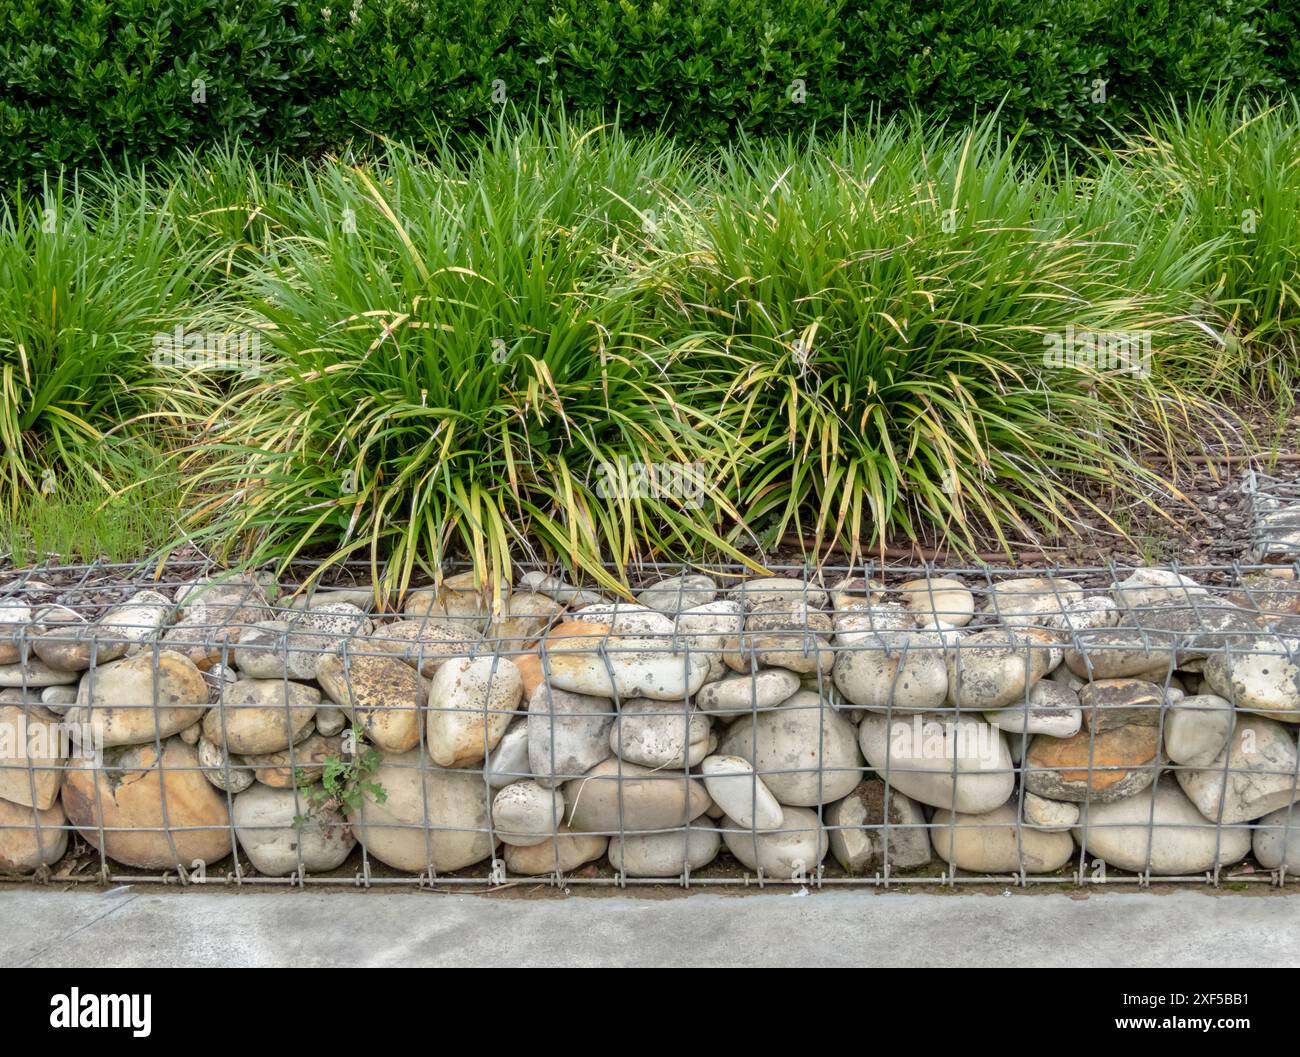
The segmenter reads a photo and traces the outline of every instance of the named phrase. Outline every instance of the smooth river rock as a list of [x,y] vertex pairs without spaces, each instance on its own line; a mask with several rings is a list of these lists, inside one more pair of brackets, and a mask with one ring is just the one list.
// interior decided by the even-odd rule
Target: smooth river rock
[[624,760],[650,767],[681,769],[698,765],[716,745],[709,716],[682,703],[635,699],[624,703],[610,731],[609,741],[610,749]]
[[1069,645],[1064,652],[1064,662],[1071,671],[1086,681],[1134,677],[1141,677],[1163,683],[1165,676],[1177,666],[1177,652],[1174,647],[1174,639],[1136,627],[1126,626],[1089,628],[1076,631],[1069,637]]
[[235,666],[247,677],[259,679],[286,679],[304,681],[314,680],[317,659],[324,650],[335,644],[316,633],[301,631],[287,621],[277,620],[261,622],[243,631],[233,654]]
[[150,743],[177,733],[199,720],[208,706],[208,688],[199,669],[184,655],[163,649],[155,655],[151,650],[98,668],[83,679],[78,689],[78,706],[65,713],[69,722],[89,724],[96,738],[102,737],[104,746]]
[[784,817],[782,808],[764,781],[757,777],[749,761],[739,756],[712,755],[703,760],[700,769],[707,791],[717,806],[739,826],[755,828],[762,831],[780,828]]
[[959,580],[942,577],[932,577],[911,580],[899,586],[897,590],[902,596],[902,602],[909,610],[920,627],[936,626],[963,627],[971,621],[975,610],[974,596],[970,589]]
[[909,630],[881,630],[876,611],[860,611],[838,616],[836,640],[838,647],[832,671],[834,685],[848,701],[864,708],[880,711],[920,712],[940,707],[948,696],[949,678],[943,639],[939,634]]
[[1260,818],[1253,835],[1253,847],[1254,855],[1259,864],[1266,869],[1277,869],[1285,865],[1289,874],[1300,872],[1300,809],[1289,805]]
[[539,844],[556,835],[565,818],[566,806],[563,796],[559,791],[546,788],[533,781],[517,781],[501,789],[494,798],[492,808],[493,827],[498,838],[508,845],[524,847]]
[[681,876],[685,871],[701,869],[716,857],[722,845],[721,837],[714,823],[705,816],[690,822],[689,829],[611,837],[607,853],[611,865],[629,877],[674,878]]
[[342,865],[357,843],[342,813],[320,800],[319,787],[302,789],[276,789],[259,783],[234,798],[232,816],[239,844],[259,873],[274,877],[288,876],[301,870],[313,874],[331,871]]
[[1155,726],[1129,725],[1095,734],[1085,729],[1070,738],[1057,738],[1044,735],[1035,735],[1026,754],[1024,783],[1027,790],[1048,799],[1071,802],[1109,803],[1130,797],[1150,785],[1159,769],[1159,735]]
[[674,634],[675,627],[674,622],[669,616],[640,604],[626,602],[602,603],[582,607],[567,614],[564,619],[565,623],[599,625],[606,629],[605,634],[641,636],[666,640]]
[[317,662],[317,678],[326,695],[351,719],[360,724],[371,741],[386,753],[402,753],[419,745],[421,714],[425,705],[425,690],[417,672],[402,660],[390,655],[368,655],[354,652],[345,657],[334,653],[322,655]]
[[696,695],[695,703],[701,711],[711,715],[732,716],[758,710],[777,707],[800,689],[801,682],[797,673],[781,668],[768,668],[749,674],[733,674],[717,681],[705,684]]
[[584,777],[564,783],[564,799],[569,808],[568,824],[574,830],[612,834],[635,831],[667,829],[682,825],[702,815],[709,805],[710,799],[703,783],[680,772],[650,769],[611,757],[594,767]]
[[542,685],[535,690],[528,703],[527,730],[528,762],[532,775],[544,786],[553,786],[584,775],[610,755],[610,733],[617,711],[616,705],[607,698],[572,693]]
[[105,855],[118,862],[145,869],[191,868],[196,859],[210,864],[232,853],[226,795],[220,792],[202,775],[196,749],[176,737],[163,742],[161,755],[153,744],[122,746],[105,752],[102,768],[73,755],[65,778],[62,801],[69,820],[87,842],[98,849],[102,833]]
[[225,689],[222,702],[212,708],[203,718],[203,734],[209,741],[237,754],[278,752],[307,735],[321,697],[319,689],[306,684],[273,679],[242,679]]
[[403,600],[402,611],[405,616],[416,618],[431,617],[457,622],[467,628],[481,632],[494,608],[501,609],[510,597],[510,585],[498,581],[484,584],[481,589],[475,587],[473,571],[443,578],[437,586],[417,589],[409,592]]
[[732,667],[739,672],[749,672],[755,663],[760,666],[782,668],[801,674],[830,670],[835,658],[829,647],[829,639],[834,630],[830,617],[822,610],[798,601],[770,601],[758,604],[749,610],[742,635],[738,639]]
[[62,783],[65,756],[70,746],[61,726],[60,717],[38,705],[0,707],[0,798],[21,806],[33,806],[42,811],[50,809],[57,800]]
[[1184,696],[1169,708],[1165,722],[1164,737],[1165,752],[1170,761],[1176,764],[1198,767],[1208,767],[1218,757],[1226,745],[1235,725],[1236,714],[1230,702],[1212,693]]
[[710,671],[709,658],[681,644],[659,638],[612,635],[602,625],[582,624],[587,634],[569,634],[560,638],[551,633],[543,640],[544,662],[552,687],[586,695],[623,700],[640,697],[662,700],[685,700],[703,685]]
[[1014,734],[1043,734],[1063,738],[1071,737],[1082,728],[1083,717],[1078,693],[1067,686],[1045,678],[1037,683],[1030,692],[1026,701],[1014,703],[1003,708],[986,712],[984,718],[1002,730]]
[[1190,606],[1207,594],[1206,589],[1197,584],[1195,580],[1170,570],[1158,568],[1138,568],[1128,578],[1110,585],[1115,601],[1124,609],[1133,609],[1164,603],[1179,603]]
[[30,874],[45,866],[53,865],[65,855],[68,844],[67,820],[62,804],[57,801],[48,809],[38,810],[0,798],[0,874]]
[[816,811],[801,807],[786,807],[782,825],[779,829],[758,833],[740,827],[731,820],[724,819],[721,825],[724,842],[732,855],[750,870],[762,870],[765,876],[783,879],[803,878],[813,875],[825,857],[830,843]]
[[772,602],[784,603],[799,602],[818,608],[825,608],[828,594],[821,587],[801,579],[785,577],[758,577],[742,583],[730,591],[730,598],[741,603],[747,613],[761,605]]
[[841,799],[849,793],[861,779],[863,762],[853,724],[812,692],[800,690],[779,707],[737,719],[726,732],[719,747],[720,754],[740,757],[752,764],[774,796],[782,805],[811,806]]
[[717,586],[710,577],[697,573],[663,579],[639,591],[636,596],[638,602],[662,613],[672,615],[716,601]]
[[983,711],[1002,708],[1025,700],[1027,693],[1061,661],[1059,643],[1052,633],[1033,628],[991,628],[965,636],[956,648],[947,651],[948,700],[954,707]]
[[77,683],[81,677],[81,673],[73,671],[65,671],[53,668],[34,656],[29,655],[27,662],[0,665],[0,687],[17,688],[41,688],[58,685],[68,685]]
[[375,631],[374,622],[366,612],[355,604],[345,601],[328,601],[310,607],[305,610],[291,612],[284,617],[292,627],[301,632],[318,635],[323,642],[337,641],[355,637],[368,637]]
[[1239,719],[1225,749],[1204,769],[1181,769],[1177,771],[1178,782],[1188,797],[1207,819],[1228,825],[1253,820],[1294,802],[1300,795],[1296,739],[1293,733],[1277,721],[1254,715],[1242,715]]
[[484,764],[484,775],[492,789],[500,789],[531,775],[528,741],[528,720],[526,716],[517,716],[489,754]]
[[[1242,711],[1254,712],[1287,722],[1300,722],[1300,664],[1300,637],[1238,640],[1227,653],[1211,653],[1204,661],[1204,679],[1214,693],[1231,701]],[[1289,647],[1293,660],[1283,654]]]
[[446,661],[435,674],[428,695],[426,746],[433,761],[443,767],[464,767],[480,762],[499,741],[515,716],[522,696],[522,679],[518,668],[506,659],[489,655],[473,658],[457,658]]
[[1049,577],[1023,577],[996,581],[989,589],[985,612],[1003,624],[1013,627],[1043,627],[1058,626],[1054,621],[1061,621],[1073,606],[1086,597],[1082,586],[1061,578]]
[[1090,804],[1073,836],[1085,848],[1089,858],[1099,857],[1112,867],[1137,872],[1146,870],[1149,858],[1151,873],[1161,875],[1195,875],[1215,868],[1217,844],[1219,866],[1240,861],[1251,849],[1251,833],[1247,827],[1218,827],[1207,821],[1175,783],[1166,777],[1157,785],[1118,802]]
[[603,835],[576,832],[562,825],[556,837],[546,839],[540,844],[528,846],[506,845],[504,852],[504,862],[509,873],[526,876],[541,876],[556,873],[571,873],[587,863],[596,861],[604,855],[610,839]]
[[1003,874],[1024,872],[1028,874],[1051,873],[1061,868],[1073,857],[1075,846],[1069,832],[1046,831],[1017,824],[1017,810],[1012,804],[1005,804],[987,813],[977,814],[953,813],[942,809],[935,812],[930,833],[935,850],[941,859],[960,869],[975,873]]
[[[484,637],[466,622],[449,619],[430,617],[397,621],[382,626],[367,640],[371,645],[392,654],[418,670],[426,678],[433,676],[446,660],[468,656],[483,648]],[[514,647],[505,644],[506,651]]]
[[892,718],[868,713],[859,726],[860,745],[868,763],[895,789],[916,800],[935,807],[955,808],[964,813],[985,813],[1005,803],[1011,796],[1014,780],[1011,758],[1004,734],[990,724],[972,716],[947,713],[932,713]]
[[379,767],[366,780],[381,787],[387,795],[382,803],[366,792],[357,810],[348,813],[348,820],[369,855],[398,870],[416,874],[431,869],[439,873],[455,871],[477,863],[491,856],[495,848],[490,833],[489,807],[481,775],[437,768],[419,750],[398,754],[385,754]]
[[1048,831],[1066,831],[1077,825],[1081,814],[1080,808],[1077,803],[1050,800],[1025,791],[1023,803],[1023,816],[1026,824]]
[[689,645],[693,653],[697,651],[709,662],[709,672],[706,681],[711,683],[723,677],[729,671],[724,662],[724,652],[743,630],[745,619],[743,606],[736,600],[719,600],[689,609],[677,615],[675,625],[678,636]]

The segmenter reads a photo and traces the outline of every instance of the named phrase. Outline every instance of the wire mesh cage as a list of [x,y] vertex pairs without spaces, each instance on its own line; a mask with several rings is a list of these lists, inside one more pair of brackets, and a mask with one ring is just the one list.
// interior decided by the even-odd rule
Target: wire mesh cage
[[1243,881],[1287,885],[1300,861],[1300,581],[1296,565],[1020,570],[883,566],[747,569],[638,566],[626,598],[565,581],[555,570],[529,569],[512,585],[481,585],[463,570],[399,599],[379,597],[361,566],[350,585],[299,590],[305,576],[230,574],[196,561],[158,569],[104,565],[35,568],[0,576],[0,873],[12,878],[98,883],[145,880],[187,884],[498,886],[525,881],[557,885],[841,885],[1063,884]]
[[1300,560],[1300,481],[1275,476],[1252,470],[1246,480],[1246,489],[1250,499],[1250,542],[1248,560],[1260,562],[1292,562]]

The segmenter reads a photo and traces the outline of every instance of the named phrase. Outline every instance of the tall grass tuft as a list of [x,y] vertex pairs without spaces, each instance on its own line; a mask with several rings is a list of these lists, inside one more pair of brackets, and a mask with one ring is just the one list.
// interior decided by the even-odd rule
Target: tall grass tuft
[[1150,241],[1178,240],[1185,246],[1213,243],[1214,251],[1198,280],[1188,286],[1188,315],[1209,335],[1219,350],[1211,382],[1225,390],[1291,400],[1300,378],[1300,104],[1294,98],[1269,105],[1220,97],[1162,110],[1112,158],[1117,196],[1135,222],[1145,225]]
[[129,465],[135,440],[146,435],[155,441],[191,410],[180,375],[168,376],[154,364],[155,336],[191,322],[195,303],[195,260],[179,247],[166,209],[158,210],[154,189],[143,179],[123,179],[95,194],[60,183],[48,185],[38,194],[18,192],[0,202],[0,500],[10,506],[69,472],[113,488],[114,468]]
[[[580,133],[563,126],[506,131],[467,158],[447,151],[432,163],[398,148],[377,162],[350,167],[334,162],[301,173],[302,194],[283,209],[263,267],[251,279],[271,350],[257,385],[215,408],[194,449],[195,520],[206,539],[239,539],[248,559],[286,561],[311,549],[327,555],[321,569],[358,554],[386,561],[390,585],[404,586],[416,568],[431,571],[454,552],[468,554],[486,577],[509,575],[511,558],[541,551],[603,576],[601,560],[628,561],[650,548],[689,553],[708,545],[735,553],[692,504],[693,495],[602,495],[617,465],[708,465],[724,458],[710,424],[676,386],[676,361],[651,306],[655,278],[645,261],[644,199],[687,183],[682,158],[665,139],[634,143],[607,129]],[[704,470],[696,472],[708,503],[718,504]]]
[[892,122],[814,143],[752,144],[725,153],[706,209],[677,212],[666,236],[675,255],[673,302],[680,306],[679,326],[692,334],[694,375],[686,389],[733,442],[728,493],[768,543],[793,530],[813,553],[826,541],[842,541],[854,556],[895,532],[914,538],[929,524],[971,548],[977,525],[988,525],[1000,540],[1070,524],[1082,510],[1105,517],[1082,483],[1134,489],[1151,476],[1137,463],[1136,448],[1169,437],[1169,417],[1186,413],[1175,383],[1101,361],[1051,362],[1044,352],[1070,334],[1151,335],[1152,358],[1194,363],[1206,344],[1191,328],[1174,326],[1162,296],[1125,286],[1133,252],[1097,249],[1108,237],[1064,208],[1046,168],[1025,166],[991,121],[962,134]]

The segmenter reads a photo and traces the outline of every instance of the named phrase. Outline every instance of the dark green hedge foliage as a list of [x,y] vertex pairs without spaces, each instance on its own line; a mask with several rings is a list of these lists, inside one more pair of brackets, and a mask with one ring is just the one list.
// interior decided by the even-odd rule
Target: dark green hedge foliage
[[1300,74],[1300,13],[1294,0],[939,0],[480,0],[13,0],[0,3],[0,180],[101,162],[141,161],[232,137],[269,149],[312,153],[376,134],[419,141],[442,131],[482,129],[504,103],[524,108],[561,101],[573,111],[616,115],[630,128],[664,127],[705,146],[743,134],[788,134],[862,115],[914,107],[935,118],[963,118],[996,107],[1031,140],[1095,139],[1150,106],[1209,87],[1231,91],[1294,91]]

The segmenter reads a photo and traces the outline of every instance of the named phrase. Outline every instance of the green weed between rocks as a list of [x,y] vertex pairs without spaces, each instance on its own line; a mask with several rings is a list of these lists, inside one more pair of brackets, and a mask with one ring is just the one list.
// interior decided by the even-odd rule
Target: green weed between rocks
[[[367,795],[376,803],[385,803],[388,794],[381,784],[369,780],[382,763],[383,753],[363,741],[364,729],[355,723],[350,730],[349,737],[356,751],[342,756],[330,755],[325,759],[321,778],[317,781],[301,772],[295,776],[296,783],[307,801],[308,809],[321,808],[351,814],[359,812]],[[306,823],[308,816],[295,816],[293,827],[300,830]]]

